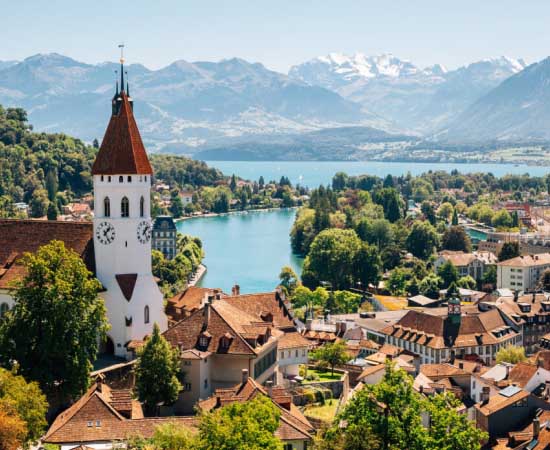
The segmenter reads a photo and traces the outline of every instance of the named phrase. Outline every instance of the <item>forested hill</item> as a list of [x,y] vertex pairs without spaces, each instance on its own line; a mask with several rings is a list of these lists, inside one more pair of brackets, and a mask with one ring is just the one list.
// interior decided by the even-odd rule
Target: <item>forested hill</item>
[[[3,108],[0,104],[0,217],[15,216],[14,202],[29,203],[33,217],[43,217],[49,209],[52,214],[63,205],[92,190],[91,168],[98,146],[91,146],[78,139],[62,134],[36,133],[28,122],[26,111],[20,108]],[[151,160],[156,177],[174,185],[202,186],[211,185],[223,178],[220,171],[208,167],[205,163],[169,155],[152,155]]]

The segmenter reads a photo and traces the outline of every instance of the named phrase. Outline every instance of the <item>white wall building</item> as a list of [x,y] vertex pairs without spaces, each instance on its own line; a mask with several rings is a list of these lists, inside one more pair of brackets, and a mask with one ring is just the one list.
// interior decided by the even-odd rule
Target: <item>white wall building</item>
[[497,288],[508,288],[513,290],[524,291],[538,288],[540,278],[544,271],[550,268],[550,253],[520,256],[497,263]]

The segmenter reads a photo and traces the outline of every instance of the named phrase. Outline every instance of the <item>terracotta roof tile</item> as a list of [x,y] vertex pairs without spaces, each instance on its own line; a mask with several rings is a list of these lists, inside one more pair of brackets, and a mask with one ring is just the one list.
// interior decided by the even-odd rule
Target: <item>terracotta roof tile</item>
[[537,372],[538,368],[535,364],[531,364],[524,362],[518,362],[510,371],[508,377],[508,381],[515,384],[523,389],[525,386]]
[[278,349],[282,350],[287,349],[308,347],[312,347],[312,343],[307,339],[303,337],[300,333],[296,331],[297,332],[285,332],[279,340],[278,345]]
[[[272,318],[275,327],[283,329],[295,327],[294,322],[288,309],[284,301],[277,292],[269,292],[265,293],[249,294],[225,297],[224,300],[235,307],[257,318],[258,321],[270,321],[266,319]],[[270,313],[271,317],[267,317],[266,313]]]
[[73,250],[82,257],[90,271],[95,272],[95,264],[93,242],[93,228],[91,223],[32,220],[0,219],[0,288],[8,289],[12,282],[22,278],[25,274],[25,269],[17,262],[24,252],[36,252],[38,248],[54,240],[64,241],[65,246]]
[[118,115],[112,115],[100,148],[92,168],[92,175],[101,174],[147,174],[151,175],[153,171],[148,159],[133,113],[132,108],[125,92],[121,93],[122,102]]

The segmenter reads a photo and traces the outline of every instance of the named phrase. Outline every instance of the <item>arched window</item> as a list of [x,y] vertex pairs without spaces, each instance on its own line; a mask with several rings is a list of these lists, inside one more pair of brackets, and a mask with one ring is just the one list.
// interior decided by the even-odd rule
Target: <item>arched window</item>
[[0,305],[0,318],[2,318],[9,310],[9,305],[7,303],[3,303],[1,304]]
[[150,319],[149,314],[149,307],[147,306],[145,306],[144,311],[144,323],[147,324],[148,324]]
[[129,201],[127,197],[123,197],[121,203],[121,217],[129,217]]
[[144,217],[145,213],[144,212],[145,203],[144,205],[144,198],[145,197],[141,196],[140,201],[140,217]]
[[119,182],[122,183],[123,183],[123,176],[119,176]]
[[108,182],[111,182],[111,176],[108,176]]
[[128,182],[132,182],[132,178],[129,174],[129,176],[127,176],[127,180]]
[[110,217],[110,201],[109,197],[105,197],[104,200],[104,217]]

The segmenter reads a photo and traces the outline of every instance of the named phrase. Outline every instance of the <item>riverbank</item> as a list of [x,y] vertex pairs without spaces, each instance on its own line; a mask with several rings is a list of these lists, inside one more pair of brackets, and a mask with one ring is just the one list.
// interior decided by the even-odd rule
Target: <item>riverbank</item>
[[250,213],[263,212],[283,211],[288,210],[294,210],[299,208],[299,206],[293,206],[295,207],[281,208],[265,208],[242,210],[244,211],[238,210],[230,211],[223,213],[210,213],[194,215],[190,216],[186,216],[174,219],[175,223],[197,218],[205,218],[220,217],[232,215],[242,215]]
[[207,268],[204,264],[200,264],[196,271],[189,281],[188,283],[188,287],[195,286],[203,277],[206,273],[207,272]]

